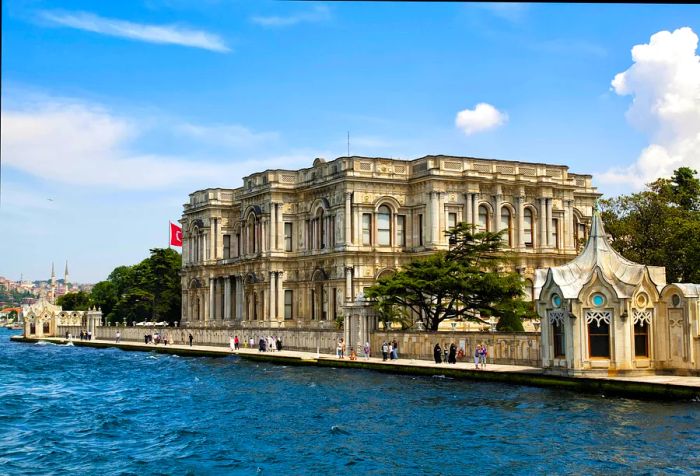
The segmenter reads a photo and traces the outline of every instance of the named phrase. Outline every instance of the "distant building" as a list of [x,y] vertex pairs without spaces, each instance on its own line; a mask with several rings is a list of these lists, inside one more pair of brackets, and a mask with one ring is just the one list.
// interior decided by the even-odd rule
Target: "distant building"
[[570,173],[567,166],[445,156],[428,156],[411,161],[361,157],[342,157],[329,162],[317,158],[311,168],[296,170],[269,170],[244,177],[242,187],[231,189],[208,189],[191,193],[180,221],[183,227],[182,322],[190,326],[220,326],[333,328],[345,305],[385,273],[390,273],[417,257],[450,247],[444,231],[462,221],[490,231],[507,230],[504,240],[517,257],[514,265],[523,276],[531,297],[535,268],[560,265],[576,256],[580,242],[587,237],[594,204],[600,194],[591,183],[591,176]]
[[554,373],[577,375],[589,373],[613,374],[620,373],[646,373],[658,371],[700,375],[700,284],[666,283],[665,268],[638,264],[625,259],[612,248],[607,239],[600,216],[596,214],[587,244],[581,254],[569,263],[547,269],[538,269],[535,287],[537,309],[542,319],[541,330],[541,353],[543,367]]
[[96,327],[102,325],[102,314],[100,309],[93,309],[86,311],[72,311],[68,310],[64,311],[61,306],[58,306],[45,299],[41,299],[34,304],[23,306],[20,318],[24,324],[24,337],[48,337],[58,336],[59,325],[63,328],[73,328],[75,333],[83,329],[90,330],[94,336]]

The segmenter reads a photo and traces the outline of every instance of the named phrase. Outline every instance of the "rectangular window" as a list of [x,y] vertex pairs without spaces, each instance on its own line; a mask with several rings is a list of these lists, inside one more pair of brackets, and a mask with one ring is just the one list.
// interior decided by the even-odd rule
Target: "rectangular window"
[[565,357],[565,337],[563,328],[563,324],[559,324],[558,322],[554,322],[552,326],[553,335],[554,353],[554,357]]
[[284,319],[289,320],[293,319],[293,290],[284,290]]
[[450,230],[457,226],[457,213],[450,212],[448,215],[447,226],[447,230]]
[[423,246],[424,242],[423,237],[423,215],[419,213],[418,218],[418,236],[419,246]]
[[285,222],[284,225],[284,235],[285,251],[292,251],[292,244],[293,228],[293,224],[290,222]]
[[335,215],[333,215],[329,217],[329,236],[328,238],[329,246],[331,249],[335,247]]
[[582,223],[578,224],[578,233],[577,238],[578,242],[577,245],[580,243],[582,245],[584,244],[580,242],[585,242],[586,238],[586,225]]
[[609,324],[601,320],[600,322],[593,320],[588,324],[589,344],[589,356],[593,358],[610,358],[609,333]]
[[523,217],[523,233],[525,242],[524,243],[526,248],[533,248],[533,227],[532,229],[533,221],[533,217],[531,209],[525,209]]
[[559,236],[558,226],[559,224],[559,220],[555,218],[554,217],[551,221],[551,234],[552,238],[551,241],[553,245],[556,249],[560,249]]
[[406,247],[405,225],[406,227],[406,215],[397,215],[396,220],[396,242],[397,246]]
[[640,321],[634,324],[634,329],[635,357],[648,357],[649,355],[648,348],[649,326],[645,325],[645,321]]
[[391,214],[379,213],[375,214],[377,226],[377,244],[383,246],[389,246],[390,244],[391,227],[390,222],[391,218]]
[[240,257],[241,255],[241,235],[242,234],[238,233],[235,235],[236,239],[236,257]]
[[224,235],[223,238],[223,258],[226,259],[230,258],[230,251],[231,253],[230,242],[231,236],[229,235]]
[[362,245],[371,245],[371,228],[372,214],[363,213],[362,216]]

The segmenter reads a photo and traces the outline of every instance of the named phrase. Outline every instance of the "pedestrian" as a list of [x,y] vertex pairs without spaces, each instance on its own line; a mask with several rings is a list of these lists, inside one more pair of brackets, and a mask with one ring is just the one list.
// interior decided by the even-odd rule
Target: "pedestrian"
[[66,340],[70,339],[69,338],[69,333],[67,330],[65,334]]
[[388,345],[386,341],[384,341],[382,345],[382,351],[383,361],[386,361],[388,357],[389,346]]
[[116,343],[119,343],[120,341],[121,335],[120,331],[117,331],[116,334]]
[[240,348],[240,344],[238,336],[236,335],[234,338],[234,348],[235,350],[239,350]]
[[398,343],[395,338],[392,343],[393,350],[394,354],[394,359],[398,359]]
[[229,341],[229,346],[231,351],[234,351],[235,349],[235,344],[233,336],[230,336]]
[[83,331],[81,328],[80,333],[80,339],[82,342],[83,338]]
[[448,358],[449,348],[445,342],[443,349],[444,356],[443,361],[444,363],[448,363]]
[[192,347],[193,343],[193,339],[194,339],[192,334],[190,332],[189,334],[189,338],[188,336],[189,342],[190,347]]
[[369,342],[366,342],[363,349],[364,353],[365,359],[368,360],[370,356],[370,346]]
[[448,363],[455,364],[456,364],[456,347],[454,343],[453,342],[450,346],[449,350]]
[[351,347],[350,350],[350,355],[349,357],[351,361],[357,360],[356,351],[355,353],[354,347]]
[[435,363],[440,364],[442,361],[441,357],[442,355],[442,350],[438,342],[436,344],[434,348],[434,357]]
[[248,342],[249,346],[250,349],[254,348],[254,338],[251,336]]
[[88,330],[87,334],[88,338],[89,339],[86,339],[90,341],[92,338],[92,331]]
[[278,336],[276,340],[276,347],[277,351],[281,351],[282,349],[282,341],[280,337]]
[[336,354],[337,358],[341,358],[342,352],[342,339],[338,339],[336,347]]
[[482,369],[485,368],[487,355],[487,348],[486,344],[482,344],[481,351],[480,361],[481,363]]
[[475,350],[474,355],[475,369],[479,369],[479,363],[481,351],[481,346],[482,345],[478,344]]
[[388,345],[388,350],[389,358],[390,360],[394,360],[394,357],[393,346],[392,342],[389,342]]

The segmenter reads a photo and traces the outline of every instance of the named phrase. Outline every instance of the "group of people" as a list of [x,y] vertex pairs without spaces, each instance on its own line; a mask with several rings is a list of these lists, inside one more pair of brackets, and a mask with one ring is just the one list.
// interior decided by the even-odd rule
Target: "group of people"
[[[280,337],[266,336],[260,336],[258,343],[258,350],[261,352],[267,352],[282,351],[282,341]],[[251,341],[253,340],[251,337]]]
[[240,349],[240,342],[239,338],[236,334],[235,336],[230,336],[229,339],[229,346],[231,351],[238,350]]
[[[359,341],[357,345],[357,351],[355,347],[350,347],[349,359],[355,361],[358,357],[358,352],[361,351],[365,359],[369,359],[370,355],[370,345],[368,341],[364,345]],[[339,338],[336,347],[336,354],[338,358],[344,358],[346,350],[346,345],[343,338]]]
[[[457,346],[453,343],[448,347],[446,343],[442,348],[439,343],[436,343],[434,350],[434,359],[435,363],[447,363],[456,364],[458,359],[464,358],[465,354],[464,349],[461,348],[457,349]],[[474,353],[474,361],[476,369],[485,368],[488,351],[486,344],[477,344]]]
[[[92,340],[92,332],[88,330],[89,331],[85,331],[81,330],[79,336],[80,336],[80,340]],[[72,338],[71,334],[68,332],[66,332],[66,338],[67,340],[71,340]]]
[[[152,343],[156,345],[162,343],[167,346],[169,342],[172,344],[174,343],[171,337],[164,333],[162,334],[158,332],[152,334],[144,334],[144,340],[145,344]],[[119,335],[119,332],[116,333]]]
[[381,347],[382,353],[383,361],[390,360],[394,360],[398,359],[398,343],[395,338],[394,340],[389,342],[385,341],[383,342]]

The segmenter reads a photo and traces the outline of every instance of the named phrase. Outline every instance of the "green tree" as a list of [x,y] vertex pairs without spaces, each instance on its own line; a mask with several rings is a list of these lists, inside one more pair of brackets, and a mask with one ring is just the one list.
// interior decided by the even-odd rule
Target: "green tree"
[[[499,318],[515,316],[518,320],[529,306],[520,299],[522,295],[522,281],[519,274],[504,270],[508,257],[503,251],[503,233],[475,232],[472,225],[461,223],[448,232],[452,248],[446,252],[439,252],[410,262],[402,269],[391,276],[380,278],[376,284],[367,290],[366,296],[374,301],[379,313],[390,317],[395,307],[408,308],[416,314],[424,316],[424,323],[428,330],[436,330],[442,321],[453,318],[483,321],[485,316],[495,316]],[[511,323],[508,327],[518,327]]]
[[80,311],[88,310],[92,304],[91,299],[91,294],[83,291],[81,291],[74,293],[70,293],[60,296],[56,300],[56,304],[60,306],[65,310],[82,310]]
[[668,282],[700,282],[700,242],[697,238],[700,233],[700,180],[695,177],[697,171],[683,167],[675,171],[671,178],[662,178],[650,183],[644,191],[600,201],[601,213],[607,233],[611,235],[613,245],[617,251],[630,260],[648,265],[665,266]]

